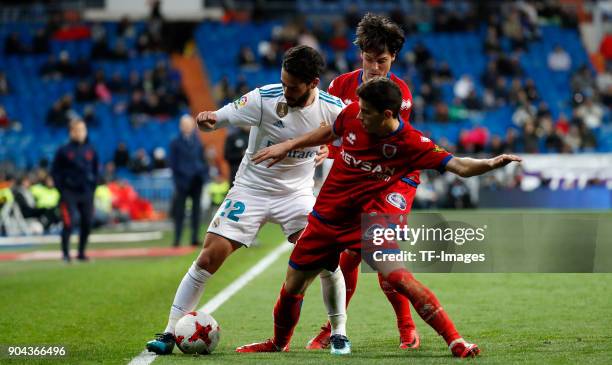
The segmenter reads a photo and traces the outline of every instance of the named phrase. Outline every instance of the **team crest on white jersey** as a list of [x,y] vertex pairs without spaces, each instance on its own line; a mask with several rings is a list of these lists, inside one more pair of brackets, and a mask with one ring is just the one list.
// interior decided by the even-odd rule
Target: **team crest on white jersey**
[[353,132],[349,133],[347,137],[346,136],[347,141],[351,143],[352,144],[354,144],[356,140],[356,136]]
[[281,118],[285,117],[288,113],[288,107],[287,103],[283,102],[279,102],[276,106],[276,114]]
[[401,194],[396,192],[394,192],[387,195],[386,200],[388,202],[392,205],[402,210],[406,210],[407,204],[405,197]]
[[397,148],[395,145],[385,144],[384,143],[382,151],[384,156],[389,159],[395,156],[396,152],[397,152]]

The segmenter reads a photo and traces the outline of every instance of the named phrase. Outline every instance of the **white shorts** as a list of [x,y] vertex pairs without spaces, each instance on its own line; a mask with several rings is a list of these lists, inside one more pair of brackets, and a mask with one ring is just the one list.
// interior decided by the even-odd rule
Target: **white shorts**
[[312,210],[315,201],[315,197],[310,189],[282,195],[276,194],[264,193],[234,186],[230,191],[217,211],[208,228],[207,232],[214,233],[249,247],[254,240],[259,230],[265,222],[279,223],[286,238],[303,229],[306,225],[308,215]]

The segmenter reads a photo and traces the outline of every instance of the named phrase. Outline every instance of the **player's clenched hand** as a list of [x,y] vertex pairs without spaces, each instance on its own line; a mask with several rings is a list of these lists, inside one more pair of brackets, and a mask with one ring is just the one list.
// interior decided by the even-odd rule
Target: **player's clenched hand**
[[201,131],[209,131],[213,130],[217,120],[217,117],[215,113],[211,111],[205,111],[201,112],[197,115],[196,120],[198,127]]
[[508,154],[503,154],[501,155],[500,155],[490,159],[490,166],[492,169],[496,169],[505,166],[514,161],[519,162],[523,161],[522,160],[519,156]]
[[264,148],[259,151],[253,156],[252,161],[256,164],[260,163],[267,160],[272,160],[268,166],[270,167],[284,159],[290,150],[290,141],[286,141],[281,143],[277,144]]
[[329,150],[327,146],[328,145],[322,145],[317,153],[315,157],[315,166],[318,166],[322,164],[327,158],[329,154]]

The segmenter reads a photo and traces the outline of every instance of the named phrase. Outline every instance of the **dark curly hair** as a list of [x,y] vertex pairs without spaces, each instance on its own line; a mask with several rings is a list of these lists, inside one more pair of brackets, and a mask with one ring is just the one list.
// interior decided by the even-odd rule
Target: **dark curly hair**
[[392,110],[394,119],[398,117],[402,102],[402,94],[400,89],[396,83],[385,77],[376,77],[359,86],[356,92],[358,96],[381,113],[385,110]]
[[313,48],[308,46],[301,45],[299,46],[293,47],[285,52],[282,63],[282,68],[290,74],[296,77],[305,83],[309,83],[320,76],[325,68],[325,63],[321,55]]
[[387,50],[393,55],[398,54],[404,44],[405,38],[404,32],[398,25],[394,23],[388,18],[384,16],[367,13],[361,20],[357,26],[356,37],[354,44],[358,46],[362,52],[371,52],[376,54],[380,54]]

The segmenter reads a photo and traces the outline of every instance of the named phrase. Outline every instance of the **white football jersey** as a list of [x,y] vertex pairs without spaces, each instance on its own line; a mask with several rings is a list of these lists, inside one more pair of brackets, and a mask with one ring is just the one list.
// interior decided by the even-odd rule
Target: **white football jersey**
[[272,84],[255,89],[233,102],[216,111],[217,119],[215,130],[229,125],[250,125],[251,127],[247,149],[235,178],[234,185],[246,188],[272,192],[287,193],[305,189],[312,189],[314,185],[314,160],[319,147],[312,147],[290,151],[286,158],[271,167],[267,167],[269,160],[256,166],[251,160],[252,156],[261,149],[305,134],[325,124],[332,124],[344,106],[340,99],[316,88],[314,103],[305,107],[288,107],[281,84]]

